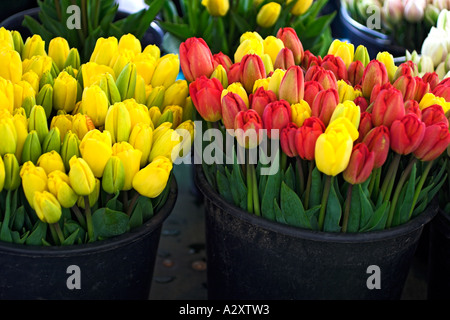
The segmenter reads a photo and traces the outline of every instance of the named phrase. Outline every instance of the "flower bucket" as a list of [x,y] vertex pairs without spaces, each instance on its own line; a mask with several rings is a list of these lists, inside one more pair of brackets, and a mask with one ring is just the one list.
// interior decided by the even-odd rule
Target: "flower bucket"
[[150,291],[162,225],[171,212],[176,202],[178,189],[175,177],[173,177],[166,203],[154,216],[141,226],[127,233],[115,237],[89,244],[55,247],[29,246],[5,243],[0,243],[0,256],[2,276],[0,280],[0,299],[13,300],[40,300],[44,299],[55,300],[125,300],[129,299],[138,300],[148,299]]
[[428,294],[427,292],[428,299],[436,300],[437,299],[450,299],[450,276],[449,272],[450,264],[450,217],[441,209],[430,225],[430,236],[428,268]]
[[204,175],[201,166],[196,167],[196,184],[205,197],[205,217],[207,260],[207,280],[208,298],[213,300],[230,299],[259,300],[323,300],[336,299],[391,300],[400,299],[423,227],[437,214],[437,205],[433,205],[416,218],[405,224],[388,230],[354,234],[314,232],[276,223],[248,213],[228,203],[211,188]]

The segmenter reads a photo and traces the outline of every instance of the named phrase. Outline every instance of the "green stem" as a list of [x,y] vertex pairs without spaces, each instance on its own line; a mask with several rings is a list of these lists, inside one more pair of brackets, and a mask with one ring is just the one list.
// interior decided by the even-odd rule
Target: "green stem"
[[61,11],[61,7],[59,1],[60,0],[54,0],[55,10],[56,10],[59,21],[61,21],[62,17]]
[[301,158],[297,156],[296,159],[297,167],[298,171],[299,183],[299,192],[300,200],[305,190],[305,179],[302,165]]
[[417,161],[417,158],[413,157],[405,170],[402,174],[397,185],[392,201],[386,225],[387,228],[390,228],[393,218],[398,199],[399,196],[404,184],[409,176],[414,165]]
[[421,191],[423,186],[432,167],[434,162],[434,160],[428,162],[422,175],[420,179],[416,188],[413,200],[412,206],[410,210],[409,217],[411,217],[413,211]]
[[345,233],[347,232],[348,223],[350,212],[351,202],[353,186],[354,185],[350,184],[347,191],[347,195],[345,208],[343,220],[342,232]]
[[87,228],[86,223],[86,221],[83,216],[80,210],[77,205],[75,205],[71,208],[75,215],[81,226],[85,229]]
[[127,210],[126,212],[128,216],[131,216],[133,210],[138,199],[140,195],[138,192],[134,191],[134,194],[131,200]]
[[50,228],[52,228],[56,234],[58,238],[59,243],[60,245],[63,244],[64,240],[65,240],[62,231],[58,222],[55,223],[51,224],[50,223]]
[[313,161],[309,161],[308,166],[309,167],[308,178],[306,186],[304,202],[305,211],[306,210],[309,208],[309,203],[310,193],[312,182],[312,176],[313,168],[314,164]]
[[283,171],[283,173],[286,169],[287,163],[287,155],[283,152],[281,152],[281,168]]
[[386,201],[390,198],[390,193],[392,193],[388,190],[393,188],[389,187],[392,186],[395,180],[397,170],[400,162],[401,156],[400,154],[395,153],[394,159],[391,163],[387,173],[384,179],[383,184],[381,188],[381,193],[385,202]]
[[260,209],[259,196],[258,191],[259,191],[257,179],[255,166],[251,165],[250,165],[252,169],[252,181],[253,185],[252,186],[253,194],[253,198],[254,210],[256,215],[259,216],[261,215]]
[[94,239],[93,227],[92,216],[89,200],[89,196],[84,196],[85,208],[85,212],[87,224],[87,232],[88,230],[89,241],[93,241]]
[[128,210],[128,192],[124,190],[120,192],[122,192],[122,199],[124,212],[127,212]]
[[251,166],[248,162],[246,167],[247,187],[247,206],[248,212],[253,213],[253,182],[251,170],[250,166]]
[[86,37],[88,32],[87,15],[87,1],[85,0],[81,0],[81,5],[82,23],[82,30],[85,37]]
[[319,216],[319,222],[318,220],[319,226],[319,230],[323,230],[323,226],[324,222],[326,209],[329,195],[333,178],[332,176],[326,176],[325,184],[322,196],[321,206]]

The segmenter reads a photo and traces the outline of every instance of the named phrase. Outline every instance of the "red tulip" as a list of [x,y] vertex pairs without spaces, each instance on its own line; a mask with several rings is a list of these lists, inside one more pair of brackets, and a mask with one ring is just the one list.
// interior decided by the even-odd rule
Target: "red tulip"
[[296,157],[298,154],[296,148],[295,141],[296,133],[299,128],[298,127],[295,123],[291,122],[288,125],[281,130],[280,141],[281,147],[283,152],[289,157]]
[[417,77],[414,78],[416,82],[416,92],[414,98],[416,101],[420,102],[422,99],[424,95],[430,91],[430,84],[425,81],[421,78],[417,76]]
[[262,119],[263,121],[264,127],[267,131],[268,138],[278,139],[281,130],[288,125],[289,122],[291,122],[291,110],[290,105],[287,101],[283,100],[279,100],[268,104],[264,110]]
[[329,70],[333,72],[337,80],[346,80],[348,79],[348,75],[347,68],[344,62],[341,57],[329,54],[324,57],[321,65],[324,69]]
[[261,142],[263,130],[263,126],[262,121],[257,112],[251,109],[246,110],[238,112],[235,118],[235,136],[237,141],[241,146],[249,149],[254,148]]
[[367,66],[364,71],[362,81],[362,92],[364,97],[370,98],[374,86],[378,84],[381,85],[388,83],[389,81],[387,70],[384,64],[377,60],[371,60]]
[[339,102],[339,98],[338,91],[334,89],[327,89],[329,90],[324,90],[318,93],[311,106],[311,116],[317,117],[327,126],[336,107]]
[[296,151],[301,158],[305,160],[314,160],[315,156],[315,148],[316,142],[319,136],[325,132],[325,126],[319,118],[315,117],[311,117],[306,119],[301,127],[297,130],[295,140]]
[[368,103],[366,99],[364,97],[360,96],[360,97],[355,98],[354,103],[360,107],[361,112],[365,112],[366,111],[368,107]]
[[221,101],[222,109],[222,117],[224,125],[226,129],[234,129],[235,116],[238,112],[247,110],[247,107],[243,99],[237,94],[232,92],[228,92],[227,94],[223,96]]
[[318,81],[322,86],[325,90],[332,88],[337,90],[337,80],[333,72],[329,70],[327,70],[320,66],[313,66],[307,70],[305,77],[305,81]]
[[362,143],[358,143],[353,148],[349,163],[346,169],[344,170],[343,175],[344,180],[352,184],[359,184],[365,182],[370,176],[374,166],[375,156],[374,152],[369,150],[366,144]]
[[433,93],[435,96],[442,97],[448,102],[450,102],[450,87],[442,84],[437,85],[433,91]]
[[435,72],[426,72],[422,78],[425,82],[429,83],[430,87],[430,91],[433,91],[439,84],[439,77],[437,73]]
[[287,48],[288,48],[292,51],[294,59],[296,65],[300,65],[303,59],[304,55],[304,49],[302,44],[296,32],[293,28],[288,27],[284,27],[279,29],[276,35],[277,38],[281,39],[286,49]]
[[227,71],[228,83],[229,85],[236,82],[240,82],[240,63],[234,63],[230,68],[228,72]]
[[370,98],[370,104],[372,104],[378,96],[380,92],[381,91],[387,89],[395,88],[392,84],[388,82],[389,83],[387,83],[383,85],[378,85],[380,84],[375,85],[372,91]]
[[411,61],[407,61],[399,65],[393,79],[393,83],[394,82],[401,76],[409,76],[413,77],[417,76],[418,72],[418,69],[416,64]]
[[315,98],[318,93],[319,92],[324,90],[323,86],[320,83],[316,81],[306,81],[304,85],[304,96],[303,100],[305,100],[310,106],[312,105]]
[[360,118],[360,123],[358,129],[359,135],[357,141],[356,139],[356,143],[362,142],[365,137],[368,133],[369,131],[373,129],[372,120],[371,114],[368,112],[362,112]]
[[422,119],[422,112],[419,106],[419,103],[415,100],[406,100],[404,104],[405,110],[405,114],[409,114],[411,113],[417,115],[419,119]]
[[364,66],[361,61],[357,60],[351,63],[348,69],[348,79],[352,85],[353,87],[357,85],[361,85],[362,83],[362,78],[365,70]]
[[374,101],[372,109],[372,120],[374,126],[384,125],[390,127],[395,120],[402,119],[405,114],[405,110],[403,101],[402,94],[398,89],[392,88],[393,89],[382,90]]
[[191,82],[203,75],[209,78],[213,72],[217,64],[214,59],[209,47],[208,46],[205,41],[201,38],[191,37],[193,38],[188,38],[185,42],[181,43],[179,50],[180,64],[183,73],[187,81]]
[[375,127],[369,131],[363,139],[363,143],[367,145],[369,151],[373,151],[375,155],[374,164],[374,169],[382,167],[386,160],[389,153],[390,147],[390,136],[388,127],[381,125],[382,126]]
[[262,118],[265,107],[272,102],[277,101],[277,97],[275,93],[274,92],[270,90],[266,90],[262,87],[260,87],[252,94],[250,94],[249,99],[249,105],[251,109],[254,109]]
[[278,96],[280,100],[285,100],[291,104],[299,103],[304,97],[304,79],[303,70],[298,66],[291,66],[285,73],[282,79],[279,87]]
[[416,81],[414,77],[409,75],[401,75],[393,84],[394,87],[402,92],[403,98],[404,101],[414,99],[416,94],[417,89],[416,88]]
[[264,65],[261,57],[255,54],[248,54],[243,57],[240,63],[240,67],[239,71],[240,77],[240,81],[249,95],[253,91],[253,87],[256,80],[266,78],[266,73]]
[[422,112],[422,120],[425,124],[427,127],[438,123],[443,122],[447,127],[449,124],[448,120],[445,114],[443,108],[439,105],[432,105],[432,106],[425,108]]
[[215,122],[221,119],[221,112],[222,108],[221,103],[221,96],[223,89],[223,87],[219,80],[215,78],[210,79],[205,76],[201,76],[189,84],[189,92],[193,103],[200,115],[207,121]]
[[274,69],[279,69],[286,70],[290,67],[295,65],[294,56],[292,51],[288,48],[282,48],[279,52],[273,65]]
[[307,70],[314,66],[320,66],[322,62],[322,58],[320,56],[316,56],[313,54],[308,50],[307,49],[304,53],[303,59],[302,60],[301,65],[303,69]]
[[421,143],[424,137],[425,129],[425,124],[414,114],[409,114],[404,116],[401,120],[395,120],[392,124],[390,129],[390,133],[391,149],[397,153],[402,155],[406,155],[414,152]]
[[447,148],[450,144],[450,136],[448,124],[441,122],[439,122],[426,127],[423,140],[414,152],[415,157],[422,161],[431,161],[439,157]]
[[217,64],[218,64],[222,65],[227,73],[229,73],[228,72],[233,64],[233,63],[230,57],[225,54],[221,52],[218,53],[213,55],[213,57]]

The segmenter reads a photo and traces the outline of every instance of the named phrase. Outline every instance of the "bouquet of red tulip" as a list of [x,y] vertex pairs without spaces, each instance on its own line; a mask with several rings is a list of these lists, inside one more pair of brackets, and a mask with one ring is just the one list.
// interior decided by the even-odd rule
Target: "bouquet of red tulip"
[[[370,59],[366,48],[335,40],[324,58],[303,50],[301,42],[292,28],[281,28],[274,39],[258,45],[258,34],[250,32],[243,34],[233,59],[223,54],[213,55],[202,38],[189,38],[180,45],[180,61],[182,70],[189,83],[190,95],[200,117],[207,124],[201,149],[194,152],[201,153],[204,174],[211,185],[225,200],[247,211],[271,220],[303,228],[331,232],[360,232],[385,229],[402,224],[424,211],[441,188],[446,178],[446,159],[441,156],[450,143],[449,123],[450,105],[447,94],[450,90],[447,80],[440,82],[435,73],[418,76],[416,64],[409,62],[396,66],[389,52],[380,52],[375,59]],[[204,141],[211,141],[214,136],[214,147]]]

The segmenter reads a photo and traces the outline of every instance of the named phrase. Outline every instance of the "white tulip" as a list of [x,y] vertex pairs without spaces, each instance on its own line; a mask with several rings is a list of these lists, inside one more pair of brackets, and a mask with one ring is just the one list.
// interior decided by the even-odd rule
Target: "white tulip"
[[447,33],[443,30],[432,27],[429,34],[422,44],[421,54],[431,57],[433,62],[434,67],[437,67],[441,62],[445,61],[448,54],[448,37]]

